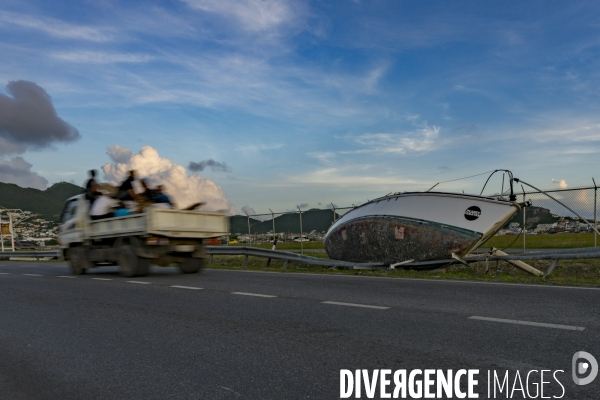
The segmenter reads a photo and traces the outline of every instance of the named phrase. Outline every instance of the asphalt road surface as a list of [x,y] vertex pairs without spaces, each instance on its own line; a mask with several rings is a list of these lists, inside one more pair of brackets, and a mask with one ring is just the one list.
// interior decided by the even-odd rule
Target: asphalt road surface
[[[206,270],[202,274],[184,275],[174,268],[154,268],[147,278],[122,278],[115,267],[98,268],[85,275],[72,277],[65,263],[0,262],[0,399],[334,399],[340,396],[340,369],[379,369],[479,369],[479,398],[487,398],[487,372],[510,373],[511,386],[517,370],[524,376],[530,370],[564,370],[556,373],[568,399],[600,398],[600,377],[587,386],[576,386],[570,376],[573,353],[586,350],[600,360],[600,290],[576,288],[328,275]],[[549,374],[545,396],[560,396],[562,391]],[[524,398],[518,390],[512,398]]]

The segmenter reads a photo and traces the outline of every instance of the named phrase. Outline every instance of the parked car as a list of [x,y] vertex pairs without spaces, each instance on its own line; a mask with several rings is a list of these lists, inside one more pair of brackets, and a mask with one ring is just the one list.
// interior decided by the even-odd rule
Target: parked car
[[39,245],[35,242],[31,241],[15,241],[15,249],[20,250],[26,250],[31,249],[35,250],[38,249]]

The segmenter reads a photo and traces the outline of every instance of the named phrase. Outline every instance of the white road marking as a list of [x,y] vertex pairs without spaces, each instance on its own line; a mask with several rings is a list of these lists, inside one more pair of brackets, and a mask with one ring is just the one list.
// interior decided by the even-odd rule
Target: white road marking
[[273,295],[258,294],[254,293],[240,292],[231,292],[231,294],[238,295],[252,296],[259,297],[270,298],[274,298],[278,296]]
[[581,327],[565,325],[554,324],[534,322],[528,321],[514,320],[494,318],[477,316],[472,316],[468,318],[470,319],[481,320],[486,321],[515,324],[532,326],[550,328],[569,330],[583,331],[586,327]]
[[361,304],[349,303],[330,301],[325,301],[321,303],[323,304],[340,305],[344,306],[348,306],[364,308],[379,309],[388,309],[391,307],[379,306]]
[[42,276],[44,275],[36,274],[24,274],[22,275],[29,276]]
[[105,278],[91,278],[91,279],[103,281],[109,281],[113,279]]
[[66,278],[77,278],[74,276],[57,276],[55,277]]
[[151,284],[151,282],[139,281],[127,281],[128,283],[143,284]]
[[9,274],[11,273],[4,272],[0,272],[0,274]]
[[185,289],[198,290],[202,289],[204,288],[196,287],[183,286],[175,285],[169,286],[173,288]]

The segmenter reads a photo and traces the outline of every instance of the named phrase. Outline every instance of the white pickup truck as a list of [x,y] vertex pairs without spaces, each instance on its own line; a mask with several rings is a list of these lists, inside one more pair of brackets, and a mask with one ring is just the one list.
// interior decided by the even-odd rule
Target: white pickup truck
[[149,207],[142,213],[121,217],[102,219],[92,221],[88,214],[89,204],[84,195],[78,195],[67,200],[61,215],[61,224],[59,228],[59,241],[65,259],[70,261],[71,271],[76,275],[84,273],[86,269],[104,265],[120,265],[121,275],[129,277],[146,275],[151,264],[166,266],[177,264],[183,273],[195,273],[201,270],[206,256],[203,245],[203,240],[228,234],[229,220],[225,215],[218,213]]

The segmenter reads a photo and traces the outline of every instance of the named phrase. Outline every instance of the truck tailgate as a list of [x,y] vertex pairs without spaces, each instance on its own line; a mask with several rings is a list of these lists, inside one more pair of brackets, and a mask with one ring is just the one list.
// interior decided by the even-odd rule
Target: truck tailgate
[[225,235],[229,232],[229,219],[224,215],[219,213],[155,208],[149,208],[146,213],[147,233],[152,234],[170,237],[195,238],[207,238]]

